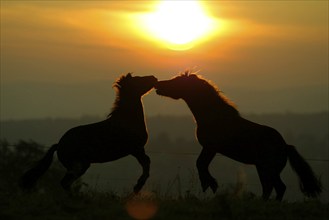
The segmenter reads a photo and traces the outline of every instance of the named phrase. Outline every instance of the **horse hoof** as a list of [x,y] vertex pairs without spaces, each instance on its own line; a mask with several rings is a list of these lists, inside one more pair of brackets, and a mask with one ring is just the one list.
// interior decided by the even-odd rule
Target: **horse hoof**
[[210,186],[211,185],[207,183],[203,183],[205,184],[202,184],[202,188],[203,192],[207,192],[206,191]]
[[137,185],[135,186],[134,187],[134,193],[137,194],[141,191],[142,186]]
[[218,186],[216,179],[212,178],[211,178],[206,181],[201,183],[203,191],[203,192],[207,192],[205,191],[210,187],[214,194],[215,193],[216,193]]
[[210,187],[215,195],[216,192],[218,187],[217,183],[216,182],[215,184],[210,186]]

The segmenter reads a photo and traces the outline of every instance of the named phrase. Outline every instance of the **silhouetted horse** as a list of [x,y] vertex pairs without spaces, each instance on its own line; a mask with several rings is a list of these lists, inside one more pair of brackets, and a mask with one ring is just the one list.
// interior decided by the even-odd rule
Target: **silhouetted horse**
[[67,172],[61,182],[63,188],[69,191],[73,182],[86,172],[91,163],[99,163],[111,161],[130,155],[134,156],[142,166],[143,172],[134,188],[134,192],[140,191],[149,176],[150,161],[149,157],[145,154],[144,147],[148,139],[148,135],[144,119],[143,107],[141,97],[153,88],[157,80],[154,76],[133,77],[130,73],[121,77],[114,85],[117,89],[117,96],[112,111],[106,120],[97,123],[80,126],[70,129],[63,135],[58,144],[52,146],[41,160],[21,178],[20,186],[24,188],[32,188],[40,176],[44,174],[51,164],[54,152],[57,151],[58,159],[66,168]]
[[209,165],[216,153],[220,153],[235,160],[248,164],[253,164],[256,166],[263,190],[263,198],[267,201],[274,187],[277,194],[276,199],[282,200],[286,187],[280,178],[280,174],[286,164],[288,158],[292,167],[298,175],[300,180],[300,187],[305,196],[314,197],[321,193],[321,184],[315,176],[311,168],[295,149],[295,147],[287,144],[282,137],[275,129],[249,121],[241,117],[235,107],[208,81],[198,76],[187,72],[170,80],[160,81],[155,86],[157,94],[175,99],[183,99],[187,104],[193,114],[197,124],[196,136],[203,148],[196,162],[202,187],[205,192],[209,186],[215,193],[218,187],[216,180],[210,174],[208,170]]

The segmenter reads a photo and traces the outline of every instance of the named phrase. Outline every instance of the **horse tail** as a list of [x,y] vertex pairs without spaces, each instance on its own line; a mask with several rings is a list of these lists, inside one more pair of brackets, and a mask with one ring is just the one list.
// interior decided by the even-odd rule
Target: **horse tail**
[[304,195],[308,197],[316,197],[321,193],[322,189],[321,183],[320,181],[315,175],[312,169],[308,163],[305,160],[297,151],[294,146],[290,145],[287,145],[289,161],[293,169],[297,174],[299,178],[299,182],[300,188]]
[[30,189],[34,187],[38,179],[47,171],[51,164],[53,159],[53,155],[56,150],[57,150],[58,146],[58,144],[54,144],[46,153],[42,159],[37,162],[35,166],[30,169],[20,178],[19,182],[19,186],[23,189]]

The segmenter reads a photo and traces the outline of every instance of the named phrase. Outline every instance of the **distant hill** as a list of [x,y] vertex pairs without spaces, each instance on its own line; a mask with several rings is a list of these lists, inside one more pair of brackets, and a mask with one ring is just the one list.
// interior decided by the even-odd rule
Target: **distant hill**
[[[64,133],[68,129],[75,126],[104,120],[106,118],[94,116],[85,116],[78,118],[48,118],[36,119],[14,120],[0,120],[1,138],[5,138],[10,141],[16,141],[20,139],[32,139],[42,144],[49,145],[55,143]],[[308,135],[313,136],[318,139],[328,137],[328,112],[319,112],[321,113],[305,114],[286,113],[280,114],[245,114],[244,117],[255,122],[271,126],[279,131],[289,140],[301,135]],[[183,138],[189,140],[194,140],[195,124],[192,115],[180,116],[160,115],[158,116],[153,116],[146,119],[150,136],[150,140],[156,138],[160,135],[166,135],[171,139]]]
[[[1,84],[1,91],[0,96],[1,106],[0,119],[47,117],[47,116],[58,117],[79,117],[85,114],[92,115],[104,115],[109,112],[115,99],[115,92],[112,87],[115,78],[105,80],[93,80],[86,82],[63,82],[59,83],[51,82],[32,82],[21,81]],[[306,86],[308,85],[294,86],[290,85],[287,87],[277,85],[273,87],[271,83],[254,86],[249,85],[240,78],[236,78],[233,82],[214,81],[229,99],[233,101],[241,112],[252,112],[256,113],[271,112],[281,112],[288,111],[305,113],[303,112],[309,112],[328,111],[328,86],[324,81],[322,85]],[[153,91],[143,98],[143,102],[147,116],[153,116],[166,114],[173,115],[189,115],[189,110],[185,103],[181,100],[175,101],[169,98],[164,97],[160,97]]]

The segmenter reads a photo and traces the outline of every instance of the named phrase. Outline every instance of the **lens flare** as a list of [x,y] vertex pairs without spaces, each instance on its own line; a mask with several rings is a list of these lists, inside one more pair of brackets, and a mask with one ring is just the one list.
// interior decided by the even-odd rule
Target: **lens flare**
[[146,191],[142,191],[137,194],[133,194],[128,197],[126,201],[125,206],[127,212],[133,219],[140,220],[147,220],[152,218],[157,213],[158,209],[157,197],[154,193]]

